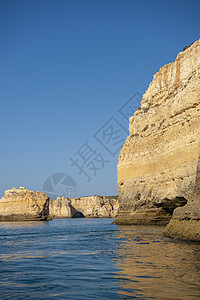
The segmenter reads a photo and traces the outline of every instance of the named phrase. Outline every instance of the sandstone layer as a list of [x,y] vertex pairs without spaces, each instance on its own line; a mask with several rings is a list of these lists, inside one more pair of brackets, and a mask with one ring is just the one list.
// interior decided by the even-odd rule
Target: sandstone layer
[[31,191],[21,187],[18,189],[13,188],[10,190],[6,190],[4,196],[0,201],[0,221],[41,221],[49,219],[49,199],[45,193]]
[[116,199],[112,199],[102,196],[88,196],[90,197],[70,198],[58,197],[57,199],[50,202],[50,215],[54,218],[73,218],[77,217],[96,218],[104,218],[115,217],[117,214],[118,206],[118,202]]
[[187,195],[191,195],[194,189],[196,179],[198,159],[200,151],[199,147],[200,135],[200,39],[183,52],[179,53],[175,61],[164,66],[153,76],[153,79],[142,99],[141,106],[129,120],[129,129],[130,133],[120,153],[118,167],[119,211],[115,223],[120,224],[167,224],[175,208],[186,204],[189,199]]

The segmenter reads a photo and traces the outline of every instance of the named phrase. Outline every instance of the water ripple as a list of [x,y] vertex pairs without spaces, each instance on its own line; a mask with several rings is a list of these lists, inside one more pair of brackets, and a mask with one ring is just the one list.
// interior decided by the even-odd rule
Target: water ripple
[[200,298],[199,284],[200,280],[200,244],[175,241],[162,236],[162,227],[156,226],[122,226],[112,225],[112,219],[68,219],[66,220],[54,220],[50,222],[6,223],[0,223],[0,266],[1,270],[0,283],[0,298],[4,300],[11,299],[99,299],[167,299],[194,300]]

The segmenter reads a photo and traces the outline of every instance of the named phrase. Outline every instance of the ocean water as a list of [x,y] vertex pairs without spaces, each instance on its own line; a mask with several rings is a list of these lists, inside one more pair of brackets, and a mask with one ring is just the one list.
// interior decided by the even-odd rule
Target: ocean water
[[68,219],[66,220],[55,220],[47,222],[0,223],[0,299],[136,299],[200,299],[200,244],[173,240],[162,236],[162,226],[122,226],[112,225],[112,219]]

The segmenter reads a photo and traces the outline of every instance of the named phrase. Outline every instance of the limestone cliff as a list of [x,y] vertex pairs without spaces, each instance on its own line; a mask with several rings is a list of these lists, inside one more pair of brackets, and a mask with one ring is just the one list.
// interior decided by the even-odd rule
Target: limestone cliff
[[143,97],[140,107],[129,120],[129,126],[130,134],[122,148],[119,158],[118,166],[119,208],[119,213],[114,223],[121,224],[167,224],[169,221],[173,212],[176,207],[185,205],[188,199],[187,195],[191,195],[194,189],[197,171],[197,166],[200,150],[199,146],[200,136],[200,39],[183,52],[179,53],[175,61],[164,66],[153,76],[153,79]]
[[117,213],[118,207],[118,201],[116,200],[101,196],[88,196],[90,197],[70,198],[58,197],[57,199],[50,202],[50,214],[54,218],[73,218],[77,217],[96,218],[104,218],[115,217]]
[[0,201],[0,221],[32,221],[49,220],[49,199],[45,193],[38,192],[34,192],[26,189],[22,187],[18,189],[13,188],[10,190],[6,190],[4,196]]

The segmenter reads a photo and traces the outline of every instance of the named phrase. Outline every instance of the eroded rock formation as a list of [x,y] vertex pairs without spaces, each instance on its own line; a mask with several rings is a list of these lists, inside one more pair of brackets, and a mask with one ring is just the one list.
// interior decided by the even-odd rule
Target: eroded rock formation
[[103,218],[110,217],[115,217],[117,213],[118,207],[118,200],[114,199],[112,199],[102,196],[88,196],[90,197],[72,198],[70,200],[72,205],[76,210],[81,212],[86,217],[105,217]]
[[[175,61],[162,67],[153,77],[153,79],[142,99],[141,106],[130,119],[129,124],[129,128],[130,134],[122,148],[119,158],[118,169],[119,204],[119,212],[115,221],[118,224],[168,224],[174,209],[187,203],[187,199],[186,195],[191,195],[194,189],[197,171],[197,165],[200,151],[199,147],[200,135],[200,39],[183,52],[179,53]],[[176,214],[184,212],[182,209],[177,209]],[[188,203],[187,209],[192,206]],[[197,204],[200,200],[195,200]],[[199,210],[197,214],[200,218]]]
[[73,218],[77,217],[96,218],[104,218],[115,217],[117,213],[118,207],[118,202],[116,199],[112,199],[102,196],[88,196],[90,197],[70,198],[58,197],[57,199],[50,202],[50,214],[54,218]]
[[34,192],[26,189],[22,187],[18,189],[13,188],[10,190],[5,191],[4,197],[0,201],[0,221],[34,221],[49,220],[49,199],[45,193],[38,192]]
[[82,213],[76,210],[71,204],[71,203],[70,199],[63,197],[58,197],[56,200],[50,201],[49,206],[49,212],[52,218],[55,219],[74,218],[79,218],[84,217]]
[[[186,240],[200,241],[200,155],[199,158],[196,175],[196,180],[193,192],[190,194],[186,194],[186,197],[188,200],[187,204],[183,207],[177,208],[174,210],[172,218],[169,223],[166,227],[163,232],[165,236],[169,236],[175,238]],[[199,152],[200,150],[200,143],[199,145]]]

